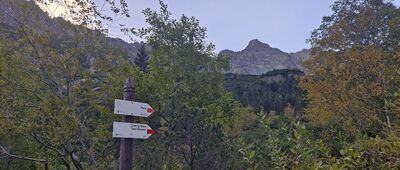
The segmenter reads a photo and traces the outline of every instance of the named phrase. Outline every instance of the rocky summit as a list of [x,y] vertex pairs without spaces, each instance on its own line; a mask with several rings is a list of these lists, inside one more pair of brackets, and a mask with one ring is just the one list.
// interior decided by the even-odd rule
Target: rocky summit
[[257,39],[251,40],[244,50],[236,52],[229,50],[224,50],[219,53],[226,55],[230,60],[230,65],[231,67],[228,73],[242,74],[249,75],[261,75],[273,70],[289,69],[293,69],[304,70],[301,63],[308,58],[309,54],[309,50],[304,49],[304,50],[294,53],[287,53],[280,50],[276,48],[271,47],[267,44],[262,42]]

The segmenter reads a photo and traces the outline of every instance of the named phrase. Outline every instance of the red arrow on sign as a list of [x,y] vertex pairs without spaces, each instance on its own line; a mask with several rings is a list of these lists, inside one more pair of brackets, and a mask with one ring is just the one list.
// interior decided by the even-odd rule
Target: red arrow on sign
[[147,112],[151,114],[152,112],[153,114],[154,110],[152,107],[148,107],[147,110]]
[[152,135],[156,133],[156,131],[151,129],[147,129],[147,134],[151,134]]

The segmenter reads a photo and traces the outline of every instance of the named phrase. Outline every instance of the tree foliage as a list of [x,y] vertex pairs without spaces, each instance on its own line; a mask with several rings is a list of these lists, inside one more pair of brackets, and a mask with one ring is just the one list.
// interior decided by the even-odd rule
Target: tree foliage
[[148,68],[148,73],[143,74],[139,85],[140,97],[154,105],[160,119],[159,124],[160,134],[155,138],[157,145],[146,145],[142,150],[156,150],[160,152],[144,156],[145,160],[141,159],[136,162],[142,162],[142,166],[150,165],[154,168],[160,168],[165,167],[173,169],[177,168],[192,169],[209,168],[214,169],[222,168],[223,164],[217,162],[222,159],[222,154],[224,142],[224,129],[228,129],[238,110],[238,104],[224,88],[223,83],[224,78],[222,72],[227,67],[227,60],[222,56],[216,55],[213,51],[215,46],[205,43],[206,29],[200,26],[198,20],[193,17],[182,16],[177,20],[171,18],[171,13],[167,10],[167,6],[161,2],[161,8],[160,12],[147,9],[143,12],[150,26],[140,32],[144,35],[152,49],[150,54],[151,58]]
[[320,27],[314,31],[310,40],[313,46],[312,58],[306,64],[308,73],[302,82],[302,86],[308,91],[307,99],[311,102],[307,111],[312,119],[322,123],[333,120],[345,121],[349,130],[373,135],[382,134],[382,129],[393,130],[393,125],[399,123],[399,114],[394,108],[399,107],[389,104],[396,99],[393,95],[400,87],[394,80],[399,76],[397,71],[399,67],[398,56],[394,50],[398,48],[396,37],[396,28],[391,24],[400,16],[397,8],[392,3],[379,0],[345,0],[335,2],[332,8],[334,13],[330,16],[325,17]]
[[[319,28],[314,31],[310,40],[313,48],[311,59],[305,63],[307,69],[300,83],[304,89],[299,88],[297,79],[303,72],[292,70],[276,70],[260,76],[223,75],[229,64],[227,58],[214,52],[214,45],[206,43],[206,30],[197,19],[183,15],[175,20],[162,0],[160,11],[148,9],[143,11],[149,26],[136,32],[147,40],[148,46],[142,46],[138,54],[138,58],[130,59],[124,56],[124,52],[107,43],[103,33],[58,20],[49,24],[25,22],[28,18],[39,21],[46,18],[34,15],[37,10],[17,3],[20,12],[10,20],[0,16],[0,21],[13,21],[9,26],[0,26],[0,169],[66,169],[115,169],[118,165],[118,139],[113,139],[111,133],[113,121],[119,118],[112,113],[114,99],[121,99],[124,80],[129,76],[136,82],[135,87],[138,99],[151,104],[156,111],[150,118],[136,118],[135,122],[148,124],[159,133],[146,140],[134,140],[134,169],[399,169],[400,103],[400,61],[398,44],[400,16],[399,9],[390,2],[379,0],[339,0],[332,5],[333,14],[325,18]],[[146,47],[151,47],[152,51],[146,51]],[[28,9],[33,9],[28,13],[23,13]]]
[[395,169],[399,167],[397,151],[399,134],[398,129],[399,125],[398,98],[397,93],[399,89],[398,78],[399,59],[398,54],[398,25],[399,11],[392,3],[380,0],[338,0],[332,6],[333,14],[324,18],[320,27],[313,32],[310,41],[312,45],[312,52],[311,59],[306,62],[306,74],[300,83],[306,91],[306,98],[307,104],[306,117],[301,118],[299,123],[293,123],[288,119],[280,118],[276,119],[266,118],[261,119],[261,125],[266,131],[260,133],[268,136],[263,138],[264,146],[258,141],[253,138],[248,139],[248,146],[255,146],[247,153],[252,153],[253,157],[269,158],[268,161],[258,160],[252,160],[260,167],[290,168],[309,169]]
[[[51,168],[58,169],[62,168],[71,169],[87,169],[87,167],[110,168],[116,165],[113,156],[115,151],[108,149],[115,144],[111,137],[110,129],[113,118],[110,114],[112,99],[123,92],[112,91],[119,86],[110,86],[118,82],[122,83],[129,73],[132,74],[132,67],[102,41],[102,35],[97,32],[65,23],[63,27],[66,31],[61,34],[45,27],[32,29],[28,25],[22,23],[18,29],[11,32],[9,37],[18,37],[15,41],[2,37],[0,45],[2,50],[0,74],[1,90],[1,130],[2,137],[0,141],[10,153],[35,157],[47,160]],[[24,169],[37,166],[37,164],[13,164],[11,160],[1,165]]]
[[304,73],[299,70],[275,70],[259,76],[251,75],[245,75],[225,74],[225,88],[233,93],[235,99],[241,102],[243,106],[250,106],[254,108],[255,112],[262,110],[266,113],[270,113],[283,114],[285,108],[289,105],[294,106],[294,114],[299,116],[305,106],[304,99],[303,101],[304,92],[299,85],[299,81],[298,80]]

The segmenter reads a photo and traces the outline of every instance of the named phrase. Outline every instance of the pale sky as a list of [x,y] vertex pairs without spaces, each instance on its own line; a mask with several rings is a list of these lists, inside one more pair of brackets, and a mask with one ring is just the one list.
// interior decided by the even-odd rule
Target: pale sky
[[[286,52],[295,52],[305,48],[309,48],[309,46],[305,41],[310,37],[311,31],[319,26],[322,20],[322,17],[331,14],[330,6],[335,0],[163,0],[169,6],[169,10],[173,13],[173,17],[176,18],[183,14],[196,17],[200,22],[201,26],[207,27],[207,41],[216,45],[216,52],[225,49],[230,49],[236,51],[244,49],[248,42],[253,39],[258,39],[263,42],[268,43],[270,46],[278,48]],[[158,0],[126,0],[130,10],[131,18],[118,20],[116,23],[108,26],[110,36],[114,37],[118,37],[128,41],[129,39],[120,32],[117,24],[122,23],[138,28],[145,26],[144,17],[140,12],[146,8],[159,9]],[[103,4],[103,0],[94,0],[98,4]],[[400,0],[394,0],[395,4],[400,5]]]

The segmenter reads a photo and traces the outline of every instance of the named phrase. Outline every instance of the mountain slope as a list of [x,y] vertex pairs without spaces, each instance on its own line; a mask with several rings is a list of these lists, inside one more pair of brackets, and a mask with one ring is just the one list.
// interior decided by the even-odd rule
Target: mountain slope
[[[137,42],[133,43],[128,43],[118,38],[112,38],[108,37],[97,30],[88,31],[89,29],[79,25],[75,25],[59,17],[57,18],[50,18],[47,13],[41,10],[33,1],[21,0],[0,0],[0,36],[5,38],[14,40],[18,39],[16,31],[21,27],[21,24],[23,24],[31,29],[35,32],[40,34],[41,33],[47,34],[45,30],[50,30],[55,33],[58,34],[58,38],[63,39],[70,37],[74,35],[74,31],[79,31],[84,30],[90,32],[94,35],[101,37],[98,41],[111,47],[117,51],[124,53],[124,57],[132,63],[137,54],[141,44]],[[81,40],[83,41],[89,42],[93,41],[92,36],[88,35]]]

